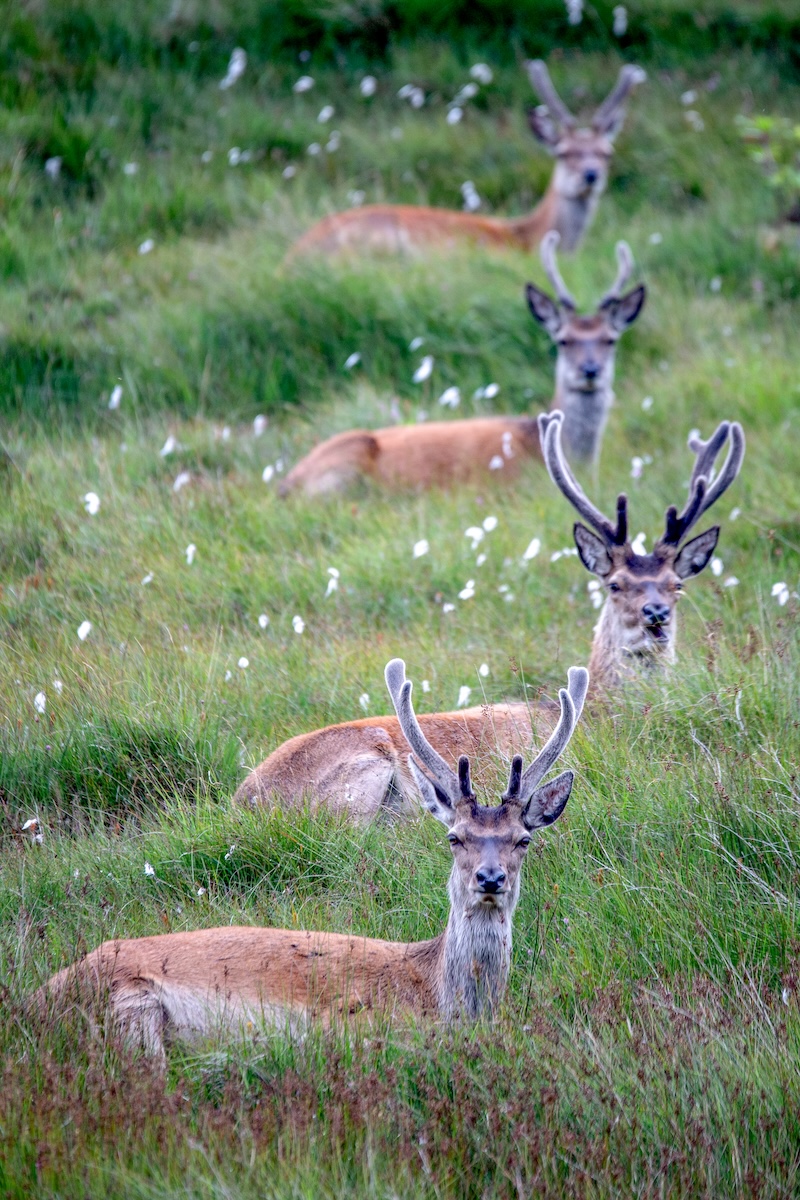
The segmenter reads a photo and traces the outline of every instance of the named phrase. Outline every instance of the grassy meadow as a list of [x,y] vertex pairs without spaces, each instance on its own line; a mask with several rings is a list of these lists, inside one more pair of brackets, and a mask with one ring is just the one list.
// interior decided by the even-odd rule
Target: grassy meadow
[[[614,37],[610,4],[600,3],[572,27],[561,4],[260,4],[79,6],[49,1],[0,6],[0,1140],[2,1197],[475,1197],[794,1197],[800,1189],[800,679],[800,345],[800,236],[736,131],[738,113],[800,116],[800,23],[790,2],[631,3],[626,34]],[[522,60],[545,55],[568,104],[587,110],[606,95],[623,61],[641,61],[649,78],[633,97],[596,222],[562,274],[587,311],[614,279],[614,242],[627,238],[649,292],[645,313],[618,346],[616,400],[590,494],[607,510],[625,488],[633,526],[652,546],[668,503],[682,503],[691,466],[686,434],[740,419],[748,439],[743,473],[718,506],[720,568],[686,585],[675,671],[587,714],[567,756],[578,775],[566,816],[531,847],[525,869],[508,998],[496,1023],[475,1029],[360,1027],[172,1049],[166,1074],[77,1022],[38,1028],[24,1004],[32,988],[101,940],[240,922],[327,929],[404,940],[431,938],[446,921],[449,848],[432,819],[360,829],[320,816],[235,810],[229,799],[245,772],[286,738],[326,723],[388,711],[383,664],[404,657],[419,712],[453,708],[464,684],[475,702],[556,694],[570,664],[587,661],[595,617],[585,569],[569,554],[573,513],[536,464],[518,484],[392,496],[365,485],[325,502],[277,498],[280,475],[320,439],[347,428],[492,412],[536,413],[550,404],[555,352],[524,306],[524,282],[546,283],[536,256],[469,250],[419,259],[284,263],[291,242],[320,216],[363,200],[462,206],[461,184],[472,180],[487,213],[525,213],[545,189],[552,164],[526,128],[531,92]],[[494,74],[451,125],[447,106],[481,60]],[[507,765],[492,755],[473,769],[487,800],[503,790]],[[235,46],[248,52],[246,72],[226,90],[219,87]],[[463,531],[493,515],[498,523],[475,548]],[[420,109],[396,95],[409,82],[425,91]],[[436,359],[430,381],[411,380],[424,353]],[[454,414],[437,403],[450,385],[463,397]]]

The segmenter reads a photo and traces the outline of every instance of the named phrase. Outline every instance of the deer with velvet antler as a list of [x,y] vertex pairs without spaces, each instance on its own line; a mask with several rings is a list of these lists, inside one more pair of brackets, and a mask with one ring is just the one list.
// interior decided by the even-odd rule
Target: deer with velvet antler
[[[627,495],[619,494],[615,521],[608,518],[589,500],[570,469],[561,446],[562,413],[540,414],[539,424],[544,460],[552,479],[586,523],[574,524],[574,538],[583,565],[600,578],[607,594],[595,632],[589,663],[594,691],[612,690],[632,668],[669,664],[674,661],[677,626],[677,601],[686,580],[700,573],[711,559],[721,530],[717,525],[687,541],[690,530],[733,483],[742,465],[746,444],[740,423],[723,421],[706,442],[694,433],[689,439],[689,447],[696,455],[685,506],[679,514],[675,505],[667,507],[664,532],[649,554],[636,552],[629,539]],[[720,473],[714,478],[714,463],[728,440],[728,453]]]
[[571,251],[578,246],[596,210],[606,185],[615,139],[624,121],[626,100],[634,86],[647,78],[643,69],[629,64],[622,68],[616,86],[595,113],[588,127],[580,127],[553,85],[544,62],[538,60],[527,64],[530,81],[544,103],[528,113],[533,136],[555,157],[555,167],[547,191],[535,209],[528,216],[504,219],[424,206],[400,205],[370,205],[333,214],[316,223],[294,246],[291,255],[332,254],[344,252],[409,252],[422,248],[445,247],[461,241],[496,247],[517,246],[525,250],[534,250],[548,231],[555,230],[561,235],[563,248]]
[[426,809],[447,827],[453,862],[448,885],[450,912],[445,930],[429,941],[403,943],[332,933],[252,927],[225,927],[109,941],[51,978],[34,996],[40,1012],[76,1004],[93,1022],[104,1009],[129,1042],[164,1060],[166,1040],[245,1028],[250,1022],[286,1028],[315,1017],[326,1024],[336,1017],[377,1012],[472,1020],[493,1012],[505,991],[511,960],[512,921],[520,892],[520,869],[533,832],[558,820],[572,791],[573,772],[568,770],[546,782],[542,782],[567,747],[581,713],[589,680],[584,668],[570,667],[568,688],[560,690],[560,717],[548,741],[525,772],[520,755],[513,758],[508,786],[499,806],[480,806],[472,790],[469,759],[462,755],[455,772],[428,742],[415,716],[403,661],[395,658],[386,666],[386,681],[411,755],[410,766]]

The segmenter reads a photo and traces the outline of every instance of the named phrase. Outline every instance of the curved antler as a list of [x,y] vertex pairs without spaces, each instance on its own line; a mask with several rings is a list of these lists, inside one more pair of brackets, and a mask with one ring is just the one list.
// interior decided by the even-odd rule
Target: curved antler
[[560,233],[556,230],[550,230],[545,235],[540,244],[540,258],[549,280],[555,291],[558,302],[564,307],[573,312],[576,310],[576,303],[566,286],[559,271],[556,260],[556,249],[560,241]]
[[473,798],[469,773],[469,763],[465,756],[459,760],[459,775],[455,774],[450,767],[426,739],[416,718],[411,701],[412,684],[405,676],[405,663],[401,658],[394,658],[385,667],[385,678],[402,731],[412,750],[419,760],[419,765],[412,760],[412,767],[423,767],[430,777],[428,781],[434,784],[453,807],[464,800]]
[[627,496],[622,492],[617,499],[617,518],[615,524],[589,501],[566,461],[561,444],[561,427],[564,415],[559,409],[548,413],[539,414],[538,421],[541,447],[545,464],[552,480],[580,515],[600,536],[609,547],[626,544],[627,539]]
[[616,243],[615,249],[618,266],[617,275],[610,289],[605,293],[600,302],[599,307],[601,309],[618,300],[622,289],[628,281],[633,271],[634,261],[631,250],[627,242],[621,240]]
[[543,60],[538,59],[526,62],[527,70],[531,84],[546,106],[551,117],[567,129],[572,129],[576,127],[577,121],[558,94],[552,82],[547,68]]
[[[708,440],[703,441],[696,432],[689,435],[688,446],[695,453],[696,459],[689,485],[689,495],[683,511],[678,515],[676,506],[672,505],[667,509],[665,519],[665,532],[658,544],[662,546],[677,546],[703,514],[714,504],[733,482],[741,469],[745,450],[745,440],[741,423],[722,421]],[[724,444],[730,437],[730,443],[724,464],[718,476],[713,478],[714,463]]]
[[581,715],[589,683],[589,673],[585,668],[573,666],[568,670],[568,686],[559,690],[561,709],[559,720],[552,734],[531,765],[522,773],[522,760],[520,756],[513,757],[508,789],[502,797],[504,801],[525,806],[544,777],[555,764],[566,748]]
[[629,64],[622,67],[616,84],[610,94],[597,110],[592,120],[592,128],[601,133],[608,133],[612,131],[619,120],[621,115],[620,111],[633,87],[646,80],[647,76],[645,71],[640,67]]

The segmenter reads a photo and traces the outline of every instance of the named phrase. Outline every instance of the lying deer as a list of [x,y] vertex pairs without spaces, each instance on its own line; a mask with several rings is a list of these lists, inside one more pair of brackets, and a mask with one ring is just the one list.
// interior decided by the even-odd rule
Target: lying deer
[[[610,520],[589,501],[571,471],[560,446],[562,414],[554,413],[539,415],[543,455],[552,480],[592,529],[576,521],[574,537],[583,566],[600,578],[608,593],[596,628],[589,663],[594,688],[599,691],[612,690],[633,667],[663,665],[674,661],[677,626],[677,602],[685,580],[704,570],[716,547],[721,528],[714,526],[688,542],[684,540],[693,526],[733,483],[741,467],[746,446],[741,424],[724,420],[706,442],[694,433],[687,443],[696,456],[686,504],[679,515],[674,504],[666,510],[665,530],[650,554],[636,553],[629,539],[626,494],[618,495],[616,521]],[[716,459],[729,438],[730,444],[724,465],[716,479],[713,474]]]
[[428,246],[446,246],[465,241],[496,247],[518,246],[527,251],[535,249],[549,229],[560,232],[565,250],[575,250],[593,217],[607,180],[614,140],[623,125],[627,98],[633,87],[647,77],[639,66],[624,65],[614,89],[595,113],[589,128],[581,127],[554,89],[544,62],[538,60],[526,64],[531,82],[544,104],[528,112],[533,135],[556,158],[555,168],[545,195],[533,211],[525,217],[505,219],[430,207],[403,205],[370,205],[331,215],[315,224],[293,247],[292,256],[316,253],[411,251]]
[[504,994],[511,961],[511,926],[520,891],[520,868],[533,832],[558,820],[570,796],[574,774],[568,770],[545,783],[541,782],[566,748],[582,710],[589,678],[585,668],[570,667],[568,688],[560,691],[561,715],[550,739],[524,773],[520,755],[513,758],[508,786],[499,806],[479,806],[472,790],[469,758],[461,756],[456,774],[429,743],[415,717],[403,660],[394,658],[386,667],[386,681],[404,734],[414,754],[409,764],[427,810],[447,827],[453,862],[448,887],[451,904],[446,930],[430,941],[403,943],[340,934],[253,927],[225,927],[107,942],[51,979],[35,996],[41,1011],[54,1002],[108,1006],[112,1018],[127,1040],[164,1060],[166,1039],[240,1028],[253,1021],[284,1028],[317,1016],[322,1022],[362,1012],[382,1011],[391,1016],[407,1011],[423,1017],[474,1020],[493,1011]]
[[[298,491],[310,496],[339,492],[359,478],[371,478],[386,486],[423,488],[479,480],[495,474],[512,481],[531,459],[542,460],[536,420],[531,417],[496,416],[386,427],[375,431],[353,430],[338,434],[319,445],[296,464],[279,486],[282,497]],[[634,323],[642,309],[646,293],[643,284],[622,295],[633,268],[632,254],[626,242],[617,243],[618,276],[591,316],[580,316],[555,263],[559,233],[550,232],[541,244],[541,258],[557,299],[529,283],[525,292],[533,318],[546,329],[557,346],[556,383],[552,408],[564,411],[566,440],[575,458],[596,460],[612,399],[616,346],[620,335]]]

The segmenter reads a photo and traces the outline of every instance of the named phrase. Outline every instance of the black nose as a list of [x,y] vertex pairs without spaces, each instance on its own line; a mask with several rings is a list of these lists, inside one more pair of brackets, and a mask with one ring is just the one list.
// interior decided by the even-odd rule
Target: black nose
[[587,186],[592,186],[597,182],[598,176],[597,170],[593,169],[587,169],[584,173],[584,179]]
[[501,891],[503,885],[506,879],[505,872],[499,868],[495,871],[480,869],[476,872],[476,879],[482,892],[489,894],[495,894]]
[[594,360],[590,360],[583,364],[582,370],[586,378],[592,380],[596,378],[599,374],[601,369],[599,364]]
[[642,613],[647,624],[652,625],[663,625],[669,622],[670,610],[668,605],[661,603],[648,603],[643,606]]

